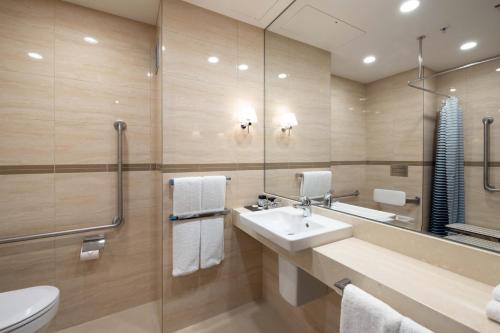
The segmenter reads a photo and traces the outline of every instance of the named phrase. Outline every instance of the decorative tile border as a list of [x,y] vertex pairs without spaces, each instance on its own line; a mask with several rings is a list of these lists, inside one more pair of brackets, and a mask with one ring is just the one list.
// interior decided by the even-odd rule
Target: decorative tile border
[[[163,173],[202,172],[258,170],[295,169],[328,168],[332,166],[375,165],[384,165],[433,166],[433,162],[411,161],[333,161],[329,162],[296,162],[274,163],[225,163],[203,164],[162,164],[148,163],[124,164],[124,171],[130,172],[135,171],[150,171],[157,170]],[[111,172],[116,172],[117,168],[117,164],[64,164],[60,165],[12,165],[0,166],[0,175],[33,174],[68,173]],[[482,167],[482,161],[465,161],[465,167]],[[490,167],[500,167],[500,162],[491,162]]]

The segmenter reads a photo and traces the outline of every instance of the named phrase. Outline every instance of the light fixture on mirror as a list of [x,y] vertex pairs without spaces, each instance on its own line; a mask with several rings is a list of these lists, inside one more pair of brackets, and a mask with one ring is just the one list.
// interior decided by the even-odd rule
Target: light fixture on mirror
[[257,117],[255,109],[250,105],[248,104],[242,104],[240,107],[239,113],[239,117],[240,127],[243,129],[247,129],[247,130],[249,134],[250,128],[251,125],[257,123]]
[[298,122],[296,117],[294,113],[286,113],[282,115],[281,124],[281,130],[283,133],[287,131],[288,131],[288,135],[290,135],[291,130],[293,127],[298,125]]
[[498,67],[497,69],[496,67],[496,72],[500,72],[500,67]]
[[376,57],[372,55],[370,55],[366,57],[363,60],[363,62],[366,64],[370,64],[376,61]]
[[238,64],[238,68],[240,71],[244,71],[248,70],[249,66],[246,64],[240,64],[239,66]]
[[208,62],[212,64],[217,64],[219,62],[219,58],[215,56],[211,56],[208,58]]
[[460,46],[460,49],[464,51],[472,49],[476,47],[477,46],[477,42],[473,41],[470,41],[465,43]]
[[451,87],[449,91],[452,92],[456,92],[457,89],[452,87],[452,89]]
[[89,43],[90,44],[98,44],[98,40],[93,37],[89,36],[87,36],[83,38],[85,42]]
[[42,58],[44,57],[40,54],[35,52],[28,52],[28,56],[33,59],[40,60],[44,59]]
[[278,78],[281,79],[285,79],[289,76],[285,73],[280,73],[279,75],[278,73]]
[[416,0],[410,0],[403,2],[400,7],[400,12],[404,13],[408,13],[418,8],[420,4],[420,1]]

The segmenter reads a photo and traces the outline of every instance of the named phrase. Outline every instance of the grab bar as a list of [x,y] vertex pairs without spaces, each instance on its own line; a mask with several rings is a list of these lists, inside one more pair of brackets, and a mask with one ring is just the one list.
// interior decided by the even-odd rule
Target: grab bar
[[347,197],[359,196],[360,193],[359,190],[356,190],[350,193],[343,194],[337,195],[332,195],[332,199],[346,198]]
[[114,123],[114,127],[117,131],[118,140],[117,147],[117,211],[117,215],[112,219],[112,224],[68,230],[20,236],[0,239],[0,245],[3,244],[14,243],[41,239],[58,237],[92,232],[109,230],[110,229],[114,229],[120,226],[124,223],[123,208],[123,157],[122,153],[123,147],[123,132],[126,128],[126,122],[119,120]]
[[483,185],[485,190],[489,192],[500,192],[500,189],[496,188],[490,184],[490,174],[489,170],[490,166],[490,126],[494,121],[494,117],[485,117],[482,119],[484,131],[483,162]]
[[224,209],[224,210],[213,212],[199,213],[195,214],[191,214],[183,216],[171,215],[169,216],[169,220],[174,222],[177,221],[183,221],[196,219],[205,218],[213,218],[228,215],[231,211],[228,209]]

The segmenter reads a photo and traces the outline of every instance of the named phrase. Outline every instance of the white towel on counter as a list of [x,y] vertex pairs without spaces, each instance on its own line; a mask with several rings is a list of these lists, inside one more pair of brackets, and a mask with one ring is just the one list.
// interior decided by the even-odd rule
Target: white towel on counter
[[488,302],[486,309],[486,313],[488,318],[497,322],[500,323],[500,302],[499,302],[495,300],[490,300],[492,301]]
[[406,203],[406,193],[402,191],[391,190],[381,189],[374,189],[373,195],[373,199],[375,202],[392,205],[397,206],[404,206]]
[[[189,274],[198,270],[200,265],[200,220],[195,220],[191,221],[179,221],[173,222],[172,233],[172,275],[175,277]],[[184,178],[178,178],[174,179],[175,186],[173,192],[173,215],[180,216],[187,216],[201,212],[201,198],[202,182],[201,177],[186,177]]]
[[[220,264],[224,258],[224,216],[215,218],[205,219],[201,221],[200,265],[202,269],[208,268]],[[202,212],[209,212],[220,211],[225,208],[226,176],[209,176],[202,179]]]
[[403,316],[386,304],[374,297],[353,285],[349,284],[344,288],[341,306],[340,329],[340,333],[398,333],[402,322]]
[[317,199],[323,198],[325,194],[331,190],[332,171],[308,171],[302,173],[302,178],[300,188],[300,196],[306,196],[310,198]]
[[500,302],[500,285],[497,285],[493,290],[492,295],[492,299],[498,302]]
[[417,323],[409,318],[405,317],[403,317],[399,333],[432,333],[432,331],[431,331]]

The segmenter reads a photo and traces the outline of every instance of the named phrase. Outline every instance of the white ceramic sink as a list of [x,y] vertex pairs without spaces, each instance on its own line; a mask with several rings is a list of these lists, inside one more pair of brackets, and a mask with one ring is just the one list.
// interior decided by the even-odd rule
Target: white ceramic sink
[[252,229],[259,234],[283,248],[293,252],[322,245],[343,239],[348,238],[352,236],[352,226],[339,221],[315,214],[309,217],[303,217],[303,210],[290,207],[283,207],[264,211],[244,213],[240,215],[240,223]]

